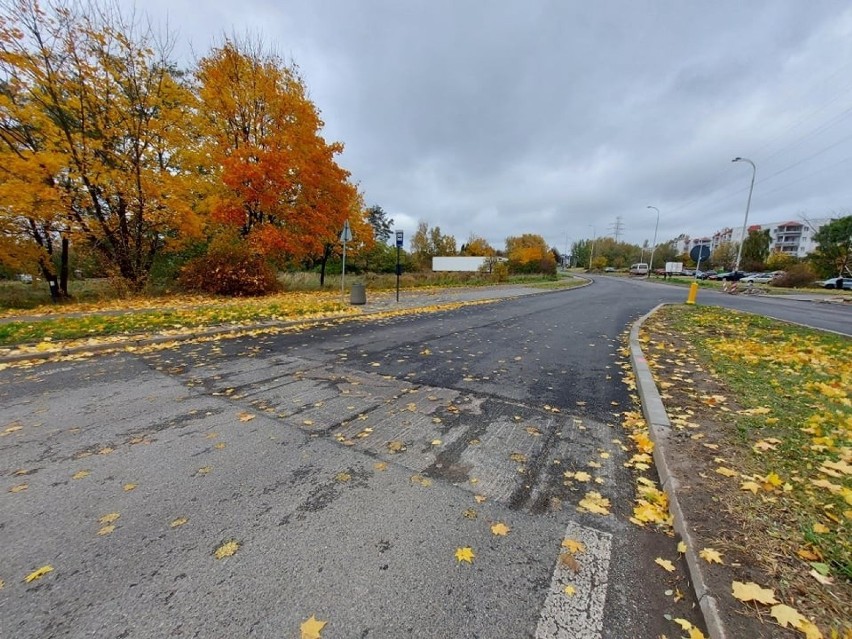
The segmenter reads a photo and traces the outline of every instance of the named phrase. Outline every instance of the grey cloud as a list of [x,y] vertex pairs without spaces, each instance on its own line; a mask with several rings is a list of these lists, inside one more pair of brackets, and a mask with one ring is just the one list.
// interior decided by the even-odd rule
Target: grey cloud
[[[326,122],[326,136],[346,143],[342,161],[362,187],[368,203],[379,203],[401,224],[423,219],[464,240],[471,231],[499,244],[508,235],[534,231],[554,243],[590,236],[592,223],[599,234],[622,215],[626,238],[637,243],[653,234],[654,213],[644,208],[650,203],[661,208],[661,237],[684,233],[701,235],[741,223],[749,167],[729,162],[736,155],[751,157],[759,166],[752,219],[766,222],[794,216],[800,209],[816,217],[851,206],[845,147],[819,152],[852,132],[852,116],[838,117],[852,102],[852,85],[848,81],[852,51],[852,9],[831,0],[691,3],[638,1],[613,3],[428,1],[406,2],[366,0],[208,2],[200,14],[188,0],[151,0],[145,9],[159,15],[166,10],[197,49],[222,32],[262,29],[266,39],[299,64]],[[815,153],[814,157],[785,172],[777,173]],[[810,132],[836,118],[824,131]]]

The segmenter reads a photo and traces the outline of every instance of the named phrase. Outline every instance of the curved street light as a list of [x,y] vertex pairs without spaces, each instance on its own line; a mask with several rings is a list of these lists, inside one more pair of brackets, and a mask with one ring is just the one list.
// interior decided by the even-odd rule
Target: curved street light
[[650,205],[645,208],[656,210],[657,215],[653,240],[653,244],[651,254],[649,266],[648,275],[647,277],[649,278],[653,270],[653,260],[657,242],[657,233],[659,222],[659,218],[660,212],[658,208]]
[[735,273],[739,272],[743,247],[746,237],[746,228],[755,179],[756,173],[756,166],[752,161],[746,158],[737,157],[732,160],[732,162],[746,162],[751,165],[753,171],[744,219],[739,246],[737,254],[736,263],[734,269]]

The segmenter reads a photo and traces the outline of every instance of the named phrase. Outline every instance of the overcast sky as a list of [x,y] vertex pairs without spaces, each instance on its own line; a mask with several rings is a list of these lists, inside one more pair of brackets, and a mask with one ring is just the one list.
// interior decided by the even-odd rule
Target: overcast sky
[[620,216],[622,240],[638,243],[653,239],[656,214],[648,205],[660,208],[658,241],[684,233],[695,236],[742,225],[752,170],[748,164],[730,162],[736,155],[752,159],[758,168],[749,223],[767,223],[852,213],[852,5],[846,0],[716,0],[709,2],[623,0],[619,2],[417,0],[145,0],[136,6],[178,33],[177,59],[188,64],[193,50],[201,56],[226,33],[261,35],[269,45],[301,67],[313,100],[323,113],[326,139],[344,142],[346,149],[340,159],[371,204],[380,204],[406,234],[406,245],[419,219],[455,236],[460,245],[473,233],[502,248],[506,236],[535,232],[560,249],[578,239],[611,235]]

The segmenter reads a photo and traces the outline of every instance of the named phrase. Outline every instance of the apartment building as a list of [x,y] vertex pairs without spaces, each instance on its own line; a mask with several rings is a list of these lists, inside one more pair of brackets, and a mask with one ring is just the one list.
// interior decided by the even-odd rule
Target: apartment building
[[[803,258],[816,249],[817,245],[813,238],[820,227],[829,222],[833,218],[821,218],[807,220],[778,222],[750,225],[746,232],[769,230],[771,243],[770,250],[782,252],[798,258]],[[676,248],[678,252],[688,254],[693,247],[700,245],[706,245],[713,251],[720,245],[726,242],[740,242],[740,230],[727,227],[716,231],[711,237],[698,237],[692,238],[683,234],[676,238]]]
[[759,225],[758,230],[769,230],[771,239],[770,250],[784,253],[799,258],[803,258],[817,249],[817,244],[813,238],[820,227],[829,222],[831,218],[822,218],[805,221],[788,221]]

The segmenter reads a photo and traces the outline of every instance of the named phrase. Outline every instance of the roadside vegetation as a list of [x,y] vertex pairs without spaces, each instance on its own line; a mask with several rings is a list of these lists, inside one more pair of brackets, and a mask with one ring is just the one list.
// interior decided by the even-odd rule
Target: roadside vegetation
[[694,473],[701,477],[703,490],[712,493],[715,513],[704,522],[709,540],[722,554],[717,570],[730,570],[739,583],[763,578],[765,601],[741,598],[735,585],[732,594],[758,617],[785,625],[784,618],[807,638],[852,636],[848,612],[852,607],[852,342],[847,337],[799,327],[753,315],[711,307],[668,307],[657,313],[642,330],[648,358],[664,396],[670,418]]
[[[190,295],[110,297],[109,285],[91,286],[93,301],[59,305],[48,304],[38,305],[39,296],[18,298],[22,305],[33,304],[19,321],[14,318],[23,312],[18,309],[0,313],[7,320],[0,323],[0,346],[103,336],[195,329],[226,325],[242,325],[290,320],[313,317],[360,313],[360,309],[349,304],[348,293],[341,297],[339,277],[322,290],[313,274],[298,274],[287,277],[289,292],[257,297],[236,299],[209,295]],[[439,288],[494,285],[494,280],[486,275],[471,273],[407,275],[400,278],[405,294],[430,292]],[[583,280],[567,277],[557,278],[539,275],[518,275],[507,278],[509,283],[545,288],[564,288],[581,284]],[[385,291],[389,295],[395,286],[395,276],[375,276],[364,278],[347,278],[346,282],[367,280],[369,292]],[[31,286],[20,283],[1,283],[0,292]]]

